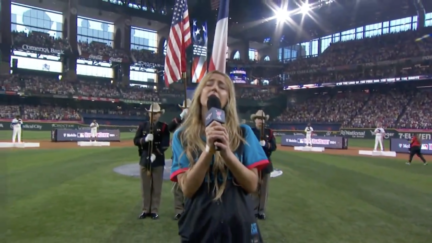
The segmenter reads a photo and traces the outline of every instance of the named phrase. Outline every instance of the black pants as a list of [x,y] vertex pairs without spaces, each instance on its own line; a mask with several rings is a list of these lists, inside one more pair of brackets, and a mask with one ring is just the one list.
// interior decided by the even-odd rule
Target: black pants
[[423,156],[421,152],[421,148],[419,146],[415,146],[410,149],[409,162],[411,162],[414,155],[416,155],[425,163],[426,161]]

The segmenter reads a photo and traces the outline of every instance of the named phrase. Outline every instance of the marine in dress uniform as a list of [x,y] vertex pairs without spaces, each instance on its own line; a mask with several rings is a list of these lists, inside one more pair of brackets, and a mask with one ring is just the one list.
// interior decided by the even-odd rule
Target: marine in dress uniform
[[[163,180],[165,161],[165,152],[169,146],[170,135],[167,124],[158,120],[164,112],[157,103],[153,103],[147,111],[153,119],[153,128],[150,133],[151,123],[150,121],[140,124],[136,132],[134,139],[134,143],[139,149],[140,162],[139,162],[141,170],[140,171],[143,206],[142,207],[142,211],[138,218],[141,219],[148,217],[155,219],[159,219],[158,211],[160,204]],[[150,146],[152,142],[154,146]]]
[[[175,212],[174,219],[177,220],[179,219],[184,211],[184,201],[185,199],[183,193],[181,189],[176,182],[174,185],[173,191],[174,197],[174,210]],[[185,100],[181,106],[179,103],[179,106],[182,110],[181,114],[173,119],[168,125],[168,128],[171,133],[174,133],[176,129],[180,126],[184,119],[187,114],[188,110],[187,107],[190,107],[191,101],[190,99],[187,99],[185,105]],[[173,163],[175,163],[174,160]]]
[[266,167],[262,169],[259,187],[256,195],[253,195],[254,199],[254,203],[255,215],[258,219],[264,220],[266,218],[265,211],[267,202],[268,194],[268,186],[270,175],[273,170],[273,167],[270,159],[272,152],[276,150],[277,147],[274,135],[271,129],[264,128],[264,132],[265,133],[261,134],[261,127],[264,126],[265,128],[265,122],[270,118],[262,110],[258,110],[255,114],[251,115],[251,119],[255,122],[255,126],[252,130],[258,139],[269,161],[269,163]]

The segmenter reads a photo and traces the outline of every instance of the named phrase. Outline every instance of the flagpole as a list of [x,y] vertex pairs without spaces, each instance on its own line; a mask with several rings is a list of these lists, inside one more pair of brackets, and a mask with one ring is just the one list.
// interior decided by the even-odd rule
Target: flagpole
[[183,72],[182,75],[182,79],[184,86],[184,92],[185,98],[184,102],[184,106],[186,109],[188,105],[187,102],[187,72]]

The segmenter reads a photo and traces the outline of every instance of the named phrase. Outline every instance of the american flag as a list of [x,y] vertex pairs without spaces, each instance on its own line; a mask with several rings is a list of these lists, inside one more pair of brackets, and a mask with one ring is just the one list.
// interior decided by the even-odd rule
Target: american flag
[[192,69],[192,83],[197,83],[206,75],[207,71],[207,57],[205,56],[197,56],[193,58]]
[[228,33],[228,26],[229,4],[229,0],[221,0],[219,8],[217,24],[216,23],[215,37],[212,52],[212,56],[209,65],[208,71],[218,70],[225,73],[226,67],[226,55],[228,48],[227,49]]
[[191,35],[189,19],[187,0],[176,0],[174,7],[173,15],[170,32],[168,40],[166,55],[165,59],[164,74],[164,78],[166,86],[168,86],[173,83],[181,79],[182,72],[186,72],[186,49],[191,43]]

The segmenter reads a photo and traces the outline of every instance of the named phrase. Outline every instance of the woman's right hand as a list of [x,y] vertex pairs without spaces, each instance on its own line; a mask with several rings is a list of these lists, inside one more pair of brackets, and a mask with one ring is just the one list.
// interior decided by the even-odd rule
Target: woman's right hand
[[217,129],[223,125],[215,121],[213,121],[210,125],[206,127],[205,131],[207,144],[210,148],[214,148],[215,145],[214,145],[217,140],[221,140],[225,134],[224,133],[221,129]]

